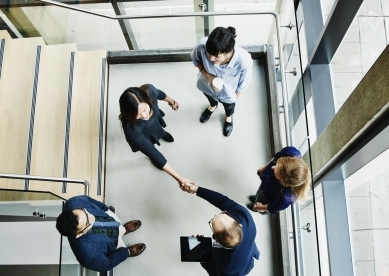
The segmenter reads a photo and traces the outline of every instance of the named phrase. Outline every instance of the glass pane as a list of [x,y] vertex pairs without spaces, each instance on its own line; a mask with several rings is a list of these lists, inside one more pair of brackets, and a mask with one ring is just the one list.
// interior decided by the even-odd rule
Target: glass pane
[[[208,21],[210,32],[217,26],[222,26],[226,27],[231,26],[235,27],[238,35],[236,40],[238,45],[259,45],[266,44],[269,38],[269,34],[274,21],[272,15],[235,15],[233,16],[219,16],[167,18],[139,19],[129,20],[130,24],[138,45],[139,49],[153,49],[194,47],[202,37],[206,36],[204,29],[204,23]],[[179,1],[167,1],[123,2],[127,15],[146,15],[169,14],[188,12],[199,12],[199,7],[193,6],[193,1],[183,0]],[[264,11],[274,10],[275,0],[268,3],[255,3],[255,1],[244,1],[237,4],[232,3],[230,4],[215,1],[214,7],[208,7],[206,11],[222,11],[257,10]],[[258,26],[255,32],[252,32],[254,26]]]
[[388,1],[372,0],[365,0],[362,4],[333,58],[330,64],[334,97],[335,101],[335,110],[338,111],[382,52],[389,43],[389,20],[387,16],[389,15],[389,4],[383,4]]
[[[7,265],[9,269],[8,275],[17,275],[18,266],[26,266],[34,272],[39,271],[44,275],[58,275],[60,251],[60,236],[55,227],[55,219],[62,210],[63,199],[49,193],[43,192],[36,192],[9,190],[1,190],[0,191],[0,234],[4,237],[8,237],[2,239],[2,245],[0,248],[0,265]],[[37,275],[35,272],[30,274]],[[13,250],[8,249],[13,248]]]
[[335,2],[338,2],[334,0],[320,0],[321,7],[323,20],[323,24],[324,26],[331,12],[334,7]]
[[348,211],[348,215],[354,270],[355,275],[385,275],[389,269],[389,248],[387,245],[389,242],[389,203],[389,149],[381,154],[345,180],[346,199]]
[[[41,36],[48,45],[59,44],[66,44],[75,43],[79,50],[129,50],[118,21],[101,17],[99,17],[59,7],[44,5],[46,6],[20,7],[12,7],[7,11],[3,9],[4,14],[8,17],[15,26],[24,37],[34,37]],[[100,4],[94,4],[74,5],[74,6],[93,11],[110,15],[116,15],[110,3],[102,3]]]

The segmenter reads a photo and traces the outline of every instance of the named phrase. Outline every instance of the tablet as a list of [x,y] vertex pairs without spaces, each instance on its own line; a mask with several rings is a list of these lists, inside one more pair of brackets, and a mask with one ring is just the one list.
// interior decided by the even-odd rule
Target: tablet
[[212,239],[209,237],[194,237],[183,236],[180,237],[181,257],[181,262],[202,262],[206,263],[208,262],[212,262]]

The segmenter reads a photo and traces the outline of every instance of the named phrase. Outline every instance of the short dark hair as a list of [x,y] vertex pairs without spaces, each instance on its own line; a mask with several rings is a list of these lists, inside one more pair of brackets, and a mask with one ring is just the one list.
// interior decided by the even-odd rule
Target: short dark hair
[[234,48],[235,47],[235,43],[236,31],[234,27],[230,27],[226,28],[222,27],[217,27],[210,34],[206,43],[206,51],[213,56],[217,56],[221,53],[227,53],[231,52]]
[[120,112],[119,119],[122,123],[122,126],[127,121],[134,125],[139,121],[136,118],[138,113],[138,109],[139,103],[145,103],[149,105],[152,110],[152,100],[149,95],[148,85],[143,85],[140,87],[130,87],[125,90],[120,97],[119,102],[120,108]]
[[242,228],[238,222],[234,221],[232,225],[230,227],[226,228],[219,232],[214,232],[214,236],[215,238],[219,243],[221,245],[228,248],[233,248],[237,246],[241,241],[243,237],[243,233]]
[[57,217],[56,222],[56,227],[60,234],[64,236],[69,236],[73,237],[76,236],[78,229],[78,223],[79,225],[78,219],[76,215],[74,215],[72,210],[70,210],[62,213]]

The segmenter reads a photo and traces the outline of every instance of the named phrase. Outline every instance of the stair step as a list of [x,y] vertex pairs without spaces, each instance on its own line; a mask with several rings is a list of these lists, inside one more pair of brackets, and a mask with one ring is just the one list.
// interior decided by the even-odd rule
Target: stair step
[[[46,46],[41,52],[39,77],[37,90],[35,118],[31,160],[31,175],[39,175],[46,176],[63,177],[66,129],[67,109],[69,77],[71,57],[71,53],[77,51],[75,44]],[[29,189],[34,190],[49,190],[59,195],[62,193],[62,184],[36,181],[30,181]],[[68,184],[72,186],[77,184]]]
[[[103,182],[104,176],[102,168],[104,167],[104,146],[105,130],[100,134],[100,127],[105,127],[105,124],[100,125],[100,107],[106,105],[106,92],[101,100],[102,87],[105,92],[106,90],[106,83],[102,84],[102,68],[105,63],[106,51],[79,51],[75,56],[74,65],[71,113],[69,140],[68,167],[68,177],[73,178],[82,178],[88,180],[91,184],[90,195],[97,199],[102,200],[103,197],[98,195],[98,189],[102,194],[104,191]],[[83,193],[83,188],[68,185],[67,190],[67,194],[79,194]],[[107,69],[103,78],[106,79]],[[102,185],[99,190],[98,185]],[[100,161],[100,171],[99,168],[99,159]],[[103,114],[104,119],[106,114]]]
[[[6,43],[3,60],[0,83],[0,142],[0,171],[8,173],[25,174],[26,170],[31,109],[37,51],[38,46],[44,47],[45,44],[42,38],[12,39],[7,39],[5,34]],[[21,189],[24,187],[24,180],[18,180],[0,179],[0,187]],[[0,33],[4,36],[4,32]]]

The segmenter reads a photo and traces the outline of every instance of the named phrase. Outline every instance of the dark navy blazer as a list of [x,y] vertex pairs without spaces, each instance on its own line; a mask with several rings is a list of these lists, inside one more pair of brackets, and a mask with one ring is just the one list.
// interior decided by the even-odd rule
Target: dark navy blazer
[[209,275],[214,276],[243,276],[248,274],[254,266],[254,258],[259,259],[259,251],[255,243],[256,227],[252,217],[248,210],[227,197],[219,193],[203,188],[199,187],[197,193],[198,196],[206,200],[222,211],[227,211],[238,223],[242,225],[243,231],[243,239],[239,245],[232,249],[218,248],[212,247],[212,257],[213,261],[211,264],[207,263],[201,265],[207,270]]
[[[92,270],[101,272],[108,271],[123,261],[126,260],[129,255],[128,250],[124,247],[116,249],[116,246],[110,237],[105,234],[93,234],[90,229],[87,233],[78,238],[68,237],[71,248],[78,261],[82,266]],[[105,217],[109,215],[105,213],[109,208],[104,204],[87,196],[77,196],[66,201],[63,211],[85,208],[90,213],[96,216]]]

